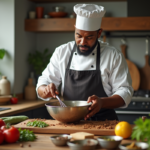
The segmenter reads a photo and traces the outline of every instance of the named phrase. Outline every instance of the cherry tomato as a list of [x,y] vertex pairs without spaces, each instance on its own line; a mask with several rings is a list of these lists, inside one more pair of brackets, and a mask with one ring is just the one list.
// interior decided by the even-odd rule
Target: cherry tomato
[[3,126],[5,126],[5,122],[1,119],[0,120],[0,128]]
[[16,97],[12,97],[10,101],[11,101],[11,104],[17,104],[18,102],[18,98]]
[[0,144],[2,144],[4,140],[4,136],[1,130],[0,131]]
[[5,126],[5,130],[3,132],[4,136],[4,140],[8,143],[13,143],[17,141],[18,141],[19,137],[20,137],[20,133],[19,133],[18,129],[13,126],[7,127],[9,126]]

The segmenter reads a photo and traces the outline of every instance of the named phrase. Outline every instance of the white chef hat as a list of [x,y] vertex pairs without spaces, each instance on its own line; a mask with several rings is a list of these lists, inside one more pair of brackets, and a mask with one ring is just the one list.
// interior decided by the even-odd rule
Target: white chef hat
[[94,4],[78,4],[74,6],[74,12],[75,12],[77,16],[76,21],[76,25],[75,25],[77,29],[88,31],[95,31],[99,29],[100,29],[102,18],[104,15],[106,11],[105,11],[103,6],[99,6]]

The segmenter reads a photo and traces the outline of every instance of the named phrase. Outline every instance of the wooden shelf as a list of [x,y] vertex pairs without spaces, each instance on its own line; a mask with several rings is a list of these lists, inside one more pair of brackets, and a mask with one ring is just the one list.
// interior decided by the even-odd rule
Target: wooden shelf
[[[102,27],[103,31],[150,31],[150,17],[112,17],[104,17],[102,20],[101,29]],[[72,18],[51,18],[47,19],[26,19],[25,22],[25,31],[36,32],[51,32],[70,31],[74,31],[75,19],[76,18],[70,19]]]
[[29,19],[25,20],[25,30],[27,31],[42,32],[46,32],[61,31],[74,31],[74,29],[75,19],[65,18],[59,18],[55,19],[57,18],[53,19],[52,18],[50,19]]
[[[91,0],[70,0],[72,1],[68,0],[28,0],[30,1],[38,3],[41,3],[45,2],[43,3],[48,2],[91,2]],[[124,1],[128,1],[126,0],[93,0],[96,2],[103,2],[101,1],[106,2],[116,2],[119,1],[117,2],[121,1],[119,2]]]

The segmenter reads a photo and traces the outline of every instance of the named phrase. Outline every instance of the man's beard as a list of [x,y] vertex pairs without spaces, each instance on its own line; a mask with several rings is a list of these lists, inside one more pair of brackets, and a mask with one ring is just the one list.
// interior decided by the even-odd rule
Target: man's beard
[[[92,47],[86,46],[88,45],[82,45],[84,46],[78,45],[77,47],[77,51],[79,55],[81,55],[88,56],[95,48],[98,42],[98,38],[95,43]],[[79,48],[81,47],[86,48],[88,48],[88,50],[81,51]]]

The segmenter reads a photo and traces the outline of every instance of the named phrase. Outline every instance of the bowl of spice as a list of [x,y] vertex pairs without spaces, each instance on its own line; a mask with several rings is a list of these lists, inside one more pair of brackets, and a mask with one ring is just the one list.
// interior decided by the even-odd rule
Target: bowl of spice
[[51,136],[50,138],[54,145],[55,144],[57,146],[66,146],[68,141],[70,141],[71,137],[72,138],[70,135],[64,134],[60,134],[62,135]]
[[119,149],[124,150],[147,150],[148,148],[148,144],[144,142],[131,142],[133,143],[128,143],[119,145]]
[[102,137],[98,137],[97,139],[99,143],[99,145],[103,148],[109,149],[113,149],[117,148],[123,139],[121,136],[100,136]]

